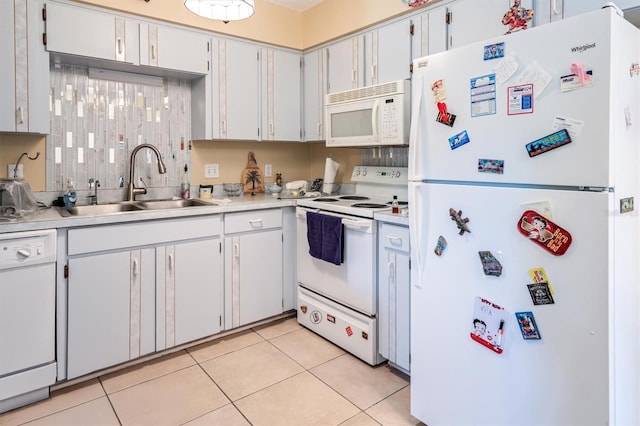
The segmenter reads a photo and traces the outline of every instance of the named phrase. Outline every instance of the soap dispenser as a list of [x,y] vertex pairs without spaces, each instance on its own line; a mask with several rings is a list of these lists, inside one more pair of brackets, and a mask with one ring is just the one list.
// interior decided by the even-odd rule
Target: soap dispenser
[[63,197],[64,201],[65,207],[71,207],[75,206],[77,198],[76,193],[73,182],[73,180],[69,178],[67,181],[67,188],[65,193]]
[[184,169],[184,173],[181,185],[181,198],[184,199],[189,199],[190,197],[190,184],[188,176],[188,168],[187,164],[185,164]]

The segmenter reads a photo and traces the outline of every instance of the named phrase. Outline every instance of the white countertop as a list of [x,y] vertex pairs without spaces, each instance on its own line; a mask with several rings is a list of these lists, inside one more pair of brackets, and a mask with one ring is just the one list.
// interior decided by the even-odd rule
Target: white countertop
[[[211,202],[211,206],[203,206],[185,207],[172,209],[132,211],[92,216],[76,216],[62,217],[56,207],[43,209],[21,221],[11,222],[0,222],[0,233],[57,228],[65,228],[151,220],[204,215],[213,214],[286,207],[287,206],[296,206],[296,199],[290,199],[281,200],[270,195],[262,194],[253,196],[232,197],[221,200],[215,199],[203,201]],[[137,201],[145,200],[141,197]]]

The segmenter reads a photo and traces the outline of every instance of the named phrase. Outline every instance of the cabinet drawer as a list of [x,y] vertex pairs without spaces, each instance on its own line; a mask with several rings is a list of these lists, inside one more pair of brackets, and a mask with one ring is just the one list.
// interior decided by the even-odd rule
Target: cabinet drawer
[[237,213],[226,214],[224,217],[224,230],[225,234],[235,233],[268,229],[278,228],[282,227],[282,213],[281,209],[271,209],[269,210],[260,210]]
[[409,231],[408,227],[387,224],[385,223],[380,223],[379,230],[379,243],[381,248],[387,248],[406,252],[410,252]]

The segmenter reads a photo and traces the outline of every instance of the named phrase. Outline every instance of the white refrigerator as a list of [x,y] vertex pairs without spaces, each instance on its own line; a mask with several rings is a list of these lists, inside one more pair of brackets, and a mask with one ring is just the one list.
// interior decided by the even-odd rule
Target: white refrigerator
[[412,267],[411,312],[411,414],[429,425],[640,425],[639,217],[633,201],[639,196],[640,90],[640,40],[638,30],[609,8],[605,9],[415,60],[412,93],[412,120],[409,161],[409,197]]

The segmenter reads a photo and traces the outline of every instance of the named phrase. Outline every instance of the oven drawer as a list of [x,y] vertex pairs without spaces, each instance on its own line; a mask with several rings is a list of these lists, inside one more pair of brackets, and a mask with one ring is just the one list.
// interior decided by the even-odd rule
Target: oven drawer
[[260,210],[226,214],[224,217],[224,233],[227,234],[269,229],[280,228],[282,227],[282,209],[278,209]]
[[378,345],[377,322],[376,318],[363,315],[331,301],[299,286],[298,291],[298,310],[297,315],[298,323],[331,341],[369,364],[374,365],[381,363],[384,359],[378,352]]
[[386,223],[379,223],[379,232],[378,236],[380,247],[406,252],[410,252],[409,235],[409,228],[403,226],[393,225]]

